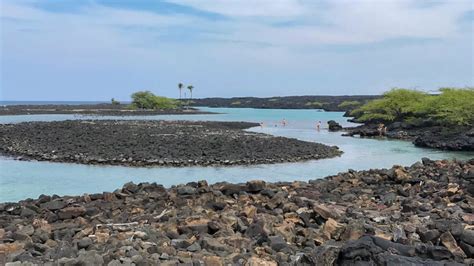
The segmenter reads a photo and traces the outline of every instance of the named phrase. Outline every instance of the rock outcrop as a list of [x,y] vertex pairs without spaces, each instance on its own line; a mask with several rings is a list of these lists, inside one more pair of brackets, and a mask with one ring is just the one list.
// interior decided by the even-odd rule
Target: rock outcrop
[[330,120],[326,123],[328,123],[328,127],[329,131],[339,131],[343,129],[343,128],[340,124],[333,120]]
[[[474,128],[463,126],[454,127],[442,126],[430,126],[416,127],[405,123],[397,122],[387,125],[387,131],[383,135],[389,138],[407,140],[412,141],[414,145],[421,147],[427,147],[445,150],[464,151],[474,151]],[[348,131],[343,135],[348,136],[375,137],[381,136],[380,135],[377,124],[365,124],[360,126],[346,129]]]
[[243,184],[220,183],[209,185],[205,181],[193,182],[167,189],[154,183],[128,184],[113,192],[78,196],[41,196],[37,199],[28,199],[15,203],[0,203],[0,252],[9,263],[18,261],[46,265],[175,265],[179,263],[202,265],[443,265],[472,264],[474,255],[474,159],[468,162],[424,160],[409,167],[395,166],[389,169],[347,172],[310,182],[272,183],[253,181]]

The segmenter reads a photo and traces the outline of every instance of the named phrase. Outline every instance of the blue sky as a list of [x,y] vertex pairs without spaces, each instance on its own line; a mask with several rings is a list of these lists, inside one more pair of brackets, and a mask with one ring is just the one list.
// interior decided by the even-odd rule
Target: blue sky
[[0,100],[108,100],[112,97],[126,101],[132,92],[139,90],[150,90],[160,95],[174,97],[178,95],[177,82],[194,85],[194,97],[379,94],[393,87],[405,87],[431,91],[444,86],[474,86],[474,36],[474,9],[472,0],[429,1],[409,0],[181,0],[153,1],[134,0],[0,0],[1,50]]

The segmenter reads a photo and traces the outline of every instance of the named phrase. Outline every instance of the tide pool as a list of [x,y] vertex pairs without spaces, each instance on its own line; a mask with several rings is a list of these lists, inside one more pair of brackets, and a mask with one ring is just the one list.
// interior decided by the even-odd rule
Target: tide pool
[[[197,167],[167,168],[153,167],[145,168],[114,166],[94,166],[75,164],[15,160],[11,158],[0,157],[0,202],[21,200],[29,197],[35,198],[42,194],[77,195],[115,190],[127,182],[155,182],[168,187],[177,184],[206,179],[209,183],[224,181],[237,183],[255,179],[261,179],[272,182],[279,181],[309,180],[323,177],[352,169],[358,170],[374,168],[388,168],[395,164],[410,165],[424,157],[435,159],[469,159],[474,157],[474,152],[449,152],[415,147],[412,143],[403,141],[379,139],[365,139],[346,137],[337,132],[328,132],[326,124],[327,120],[334,120],[345,126],[351,125],[341,112],[326,112],[314,110],[293,110],[237,108],[199,108],[205,111],[215,112],[220,114],[192,115],[170,115],[126,117],[108,117],[65,115],[38,115],[0,116],[0,123],[15,123],[29,121],[52,121],[72,119],[142,119],[240,121],[264,122],[265,126],[248,129],[252,131],[338,146],[344,153],[341,157],[296,163],[249,166],[217,167]],[[319,132],[315,128],[317,121],[322,121],[323,127]],[[279,122],[285,118],[289,124],[283,128]]]

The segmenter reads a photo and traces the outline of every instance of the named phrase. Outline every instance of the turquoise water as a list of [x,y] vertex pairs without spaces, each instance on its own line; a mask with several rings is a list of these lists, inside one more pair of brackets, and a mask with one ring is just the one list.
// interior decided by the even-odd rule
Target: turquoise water
[[[414,147],[410,142],[391,140],[350,138],[341,136],[341,133],[333,133],[324,128],[318,132],[315,128],[315,123],[321,119],[324,126],[328,120],[333,119],[344,125],[350,125],[340,112],[320,112],[313,110],[291,110],[232,108],[200,108],[206,111],[217,112],[221,114],[203,115],[177,115],[134,117],[106,117],[63,115],[46,115],[0,116],[0,123],[13,123],[27,121],[49,121],[71,119],[145,119],[191,120],[247,121],[264,122],[266,126],[262,128],[258,127],[248,130],[338,146],[345,153],[340,157],[313,161],[267,165],[227,167],[141,168],[114,166],[93,166],[63,163],[17,161],[9,158],[0,158],[0,202],[9,201],[16,201],[30,197],[34,198],[42,194],[74,195],[115,190],[127,182],[156,182],[168,187],[176,184],[205,179],[210,183],[222,181],[235,182],[243,182],[254,179],[262,179],[268,181],[286,181],[315,179],[353,169],[358,170],[374,168],[388,168],[395,164],[410,165],[424,157],[435,159],[453,158],[466,159],[474,157],[474,153],[448,152]],[[288,122],[288,127],[275,127],[284,117]]]

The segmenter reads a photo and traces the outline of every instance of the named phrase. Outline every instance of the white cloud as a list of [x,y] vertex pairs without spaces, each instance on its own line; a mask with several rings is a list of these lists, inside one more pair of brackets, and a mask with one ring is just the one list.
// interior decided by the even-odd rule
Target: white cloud
[[[59,13],[52,13],[36,9],[28,5],[4,1],[2,8],[2,17],[30,20],[34,20],[34,27],[45,29],[63,29],[67,31],[67,27],[74,29],[83,28],[94,29],[99,28],[112,32],[118,27],[146,27],[154,29],[153,35],[160,35],[162,30],[169,33],[171,27],[192,28],[192,34],[208,40],[223,40],[238,41],[242,43],[264,43],[276,46],[288,46],[288,48],[298,48],[316,45],[345,44],[362,44],[400,38],[411,38],[434,39],[450,38],[458,35],[458,19],[463,13],[473,8],[468,1],[460,0],[425,8],[416,7],[416,0],[389,0],[375,1],[369,0],[349,1],[341,0],[324,3],[298,0],[175,0],[176,3],[232,17],[228,20],[211,21],[194,16],[182,14],[162,15],[147,11],[136,11],[111,8],[98,5],[89,6],[77,14]],[[286,22],[294,22],[292,26],[275,27],[272,23]]]
[[[463,13],[472,9],[471,1],[465,0],[452,1],[447,3],[423,8],[417,7],[417,0],[388,0],[376,1],[372,0],[346,1],[329,1],[325,3],[313,1],[288,0],[174,0],[175,3],[189,5],[195,8],[231,17],[230,21],[220,22],[229,29],[229,38],[250,42],[257,40],[278,45],[354,44],[377,42],[397,38],[448,38],[457,34],[458,20]],[[287,27],[274,27],[268,22],[284,22],[287,21],[295,21],[294,25]]]
[[[103,87],[118,88],[127,98],[131,90],[144,88],[158,82],[160,86],[174,88],[176,80],[187,79],[198,87],[215,88],[215,95],[229,96],[255,93],[255,86],[268,86],[276,88],[270,92],[259,91],[260,95],[271,93],[281,94],[316,93],[310,90],[318,86],[328,87],[343,83],[345,78],[360,88],[365,86],[372,93],[385,86],[432,85],[441,80],[445,86],[452,80],[464,82],[459,85],[472,85],[472,76],[466,75],[472,67],[472,53],[467,49],[469,37],[472,45],[472,33],[459,32],[458,20],[461,15],[472,8],[467,1],[457,1],[423,8],[415,7],[415,0],[385,1],[332,1],[325,3],[309,1],[232,0],[228,1],[192,0],[178,1],[199,9],[231,17],[223,20],[211,20],[191,14],[159,14],[149,11],[113,8],[99,5],[86,6],[77,13],[48,12],[21,1],[0,0],[2,23],[2,75],[1,84],[12,96],[17,88],[40,84],[45,88],[66,87],[76,88],[79,94],[83,88],[90,88],[90,94]],[[398,38],[421,39],[437,38],[444,42],[427,44],[422,42],[406,47],[338,53],[330,50],[335,46],[355,45],[359,47]],[[426,65],[417,69],[420,73],[411,77],[410,67],[414,65]],[[23,72],[27,73],[29,80],[22,77]],[[163,94],[173,96],[173,90]],[[287,26],[273,26],[289,22]],[[444,72],[435,72],[445,66]],[[376,84],[376,89],[366,84]],[[440,76],[432,73],[447,73]],[[298,87],[294,92],[290,86]]]
[[173,2],[177,4],[189,6],[199,9],[227,16],[236,16],[251,17],[255,16],[272,17],[288,17],[302,15],[306,10],[300,1],[290,0],[172,0],[167,2]]

